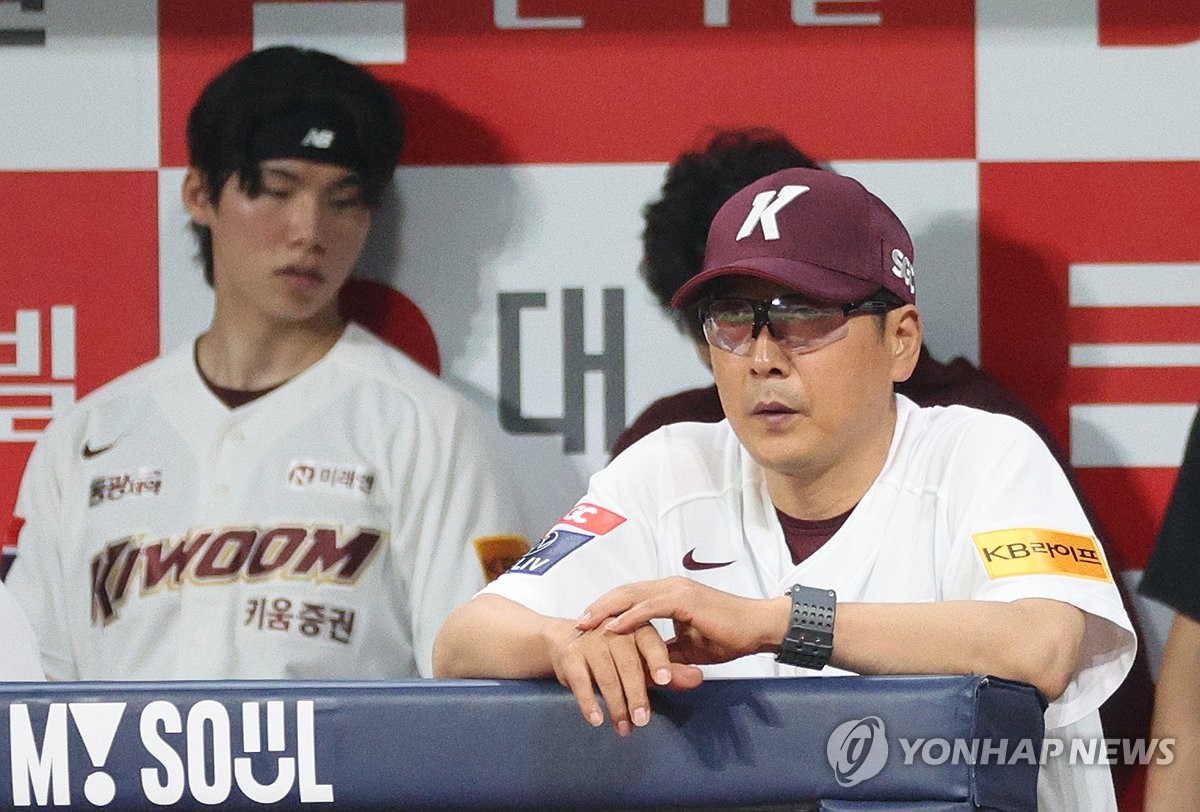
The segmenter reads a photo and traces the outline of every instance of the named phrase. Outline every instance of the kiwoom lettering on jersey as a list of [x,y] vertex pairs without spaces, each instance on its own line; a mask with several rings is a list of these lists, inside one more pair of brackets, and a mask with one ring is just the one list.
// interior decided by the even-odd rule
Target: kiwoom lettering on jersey
[[168,538],[145,544],[133,536],[113,540],[91,562],[93,625],[106,625],[118,619],[118,611],[134,589],[144,598],[186,584],[201,586],[241,580],[259,582],[274,579],[302,579],[348,585],[356,582],[386,540],[383,530],[362,527],[352,534],[327,526],[282,526],[269,528],[223,528],[193,531],[178,539]]
[[[242,702],[235,706],[208,699],[188,704],[159,700],[149,702],[135,717],[125,702],[53,702],[48,705],[17,703],[8,705],[12,807],[67,806],[82,800],[96,806],[108,806],[119,797],[123,808],[172,805],[182,800],[185,792],[206,806],[245,799],[258,804],[275,804],[290,795],[305,803],[332,803],[335,799],[333,785],[318,781],[317,744],[313,700]],[[71,726],[86,748],[71,747]],[[84,781],[72,781],[72,773],[87,775]],[[77,798],[81,782],[83,799]]]

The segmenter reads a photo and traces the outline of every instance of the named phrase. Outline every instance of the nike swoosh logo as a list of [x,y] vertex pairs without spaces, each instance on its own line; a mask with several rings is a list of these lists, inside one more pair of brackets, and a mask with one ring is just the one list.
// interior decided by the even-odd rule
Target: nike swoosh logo
[[119,440],[119,438],[108,444],[94,449],[90,447],[89,443],[86,440],[82,450],[82,457],[85,459],[90,459],[107,451],[114,447]]
[[694,571],[712,569],[728,566],[736,562],[735,561],[717,562],[704,562],[696,561],[693,556],[695,547],[684,555],[682,562],[686,570]]

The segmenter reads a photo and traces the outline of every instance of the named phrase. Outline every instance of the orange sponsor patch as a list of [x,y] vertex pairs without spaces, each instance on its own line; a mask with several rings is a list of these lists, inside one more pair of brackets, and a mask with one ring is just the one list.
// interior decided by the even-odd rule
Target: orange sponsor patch
[[990,578],[1037,574],[1062,575],[1112,582],[1112,576],[1097,540],[1093,537],[1037,528],[1015,528],[976,534],[972,537]]
[[531,548],[525,537],[514,535],[499,535],[477,538],[473,542],[485,575],[486,581],[490,583],[506,571]]

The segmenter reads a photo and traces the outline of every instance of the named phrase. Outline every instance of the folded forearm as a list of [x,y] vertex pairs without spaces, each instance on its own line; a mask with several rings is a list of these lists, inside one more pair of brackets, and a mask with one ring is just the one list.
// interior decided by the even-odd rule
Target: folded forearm
[[1031,683],[1053,700],[1062,694],[1074,673],[1084,626],[1084,616],[1077,608],[1052,600],[1031,599],[1012,602],[956,601],[913,604],[860,603],[839,604],[835,624],[832,665],[861,674],[988,674]]
[[554,676],[551,656],[553,641],[574,634],[572,621],[546,617],[510,600],[493,595],[481,595],[456,608],[447,620],[435,641],[433,655],[434,676],[442,678],[537,678]]

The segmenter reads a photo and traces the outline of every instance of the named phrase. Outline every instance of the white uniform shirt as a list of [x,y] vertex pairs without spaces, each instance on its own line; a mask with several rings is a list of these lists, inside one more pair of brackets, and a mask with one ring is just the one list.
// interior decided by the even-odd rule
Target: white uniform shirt
[[[1051,598],[1075,605],[1088,614],[1079,668],[1068,689],[1046,712],[1047,736],[1100,735],[1097,708],[1123,679],[1132,662],[1136,645],[1132,628],[1099,545],[1060,467],[1031,429],[1015,419],[961,406],[922,408],[897,395],[898,420],[889,455],[881,473],[832,539],[801,564],[793,564],[761,469],[740,444],[728,424],[683,423],[664,427],[630,447],[591,479],[587,496],[511,570],[485,589],[552,616],[574,618],[595,598],[618,585],[680,574],[722,590],[754,598],[779,597],[792,583],[836,590],[839,602],[907,602]],[[1108,767],[1066,769],[1066,757],[1043,766],[1038,795],[1044,809],[1116,809]],[[758,655],[703,669],[708,676],[733,677],[813,674]],[[846,673],[827,668],[821,674]]]
[[2,582],[0,582],[0,650],[4,654],[0,661],[0,681],[42,681],[44,677],[41,666],[36,638],[32,628],[21,607],[15,600]]
[[435,377],[358,326],[351,325],[322,360],[278,388],[232,411],[202,383],[190,344],[131,372],[88,396],[50,426],[36,445],[21,486],[16,513],[25,520],[8,583],[39,634],[44,668],[51,679],[402,678],[431,675],[432,640],[448,612],[484,584],[473,540],[522,530],[468,402]]

